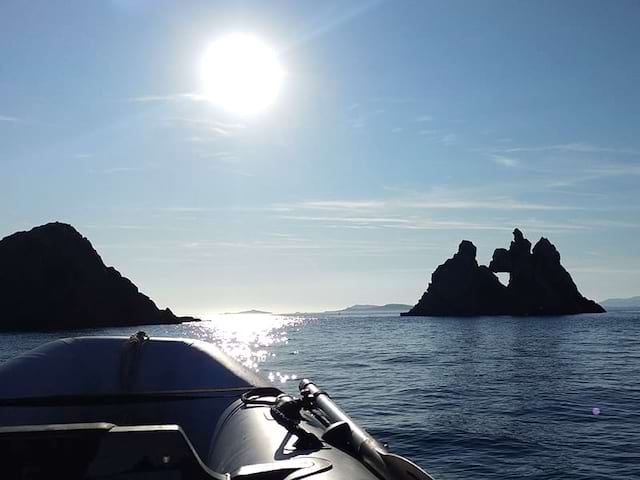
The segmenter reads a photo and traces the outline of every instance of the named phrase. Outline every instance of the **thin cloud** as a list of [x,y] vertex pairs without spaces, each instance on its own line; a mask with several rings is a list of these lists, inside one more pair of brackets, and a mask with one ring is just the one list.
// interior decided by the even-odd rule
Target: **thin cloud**
[[243,170],[235,169],[220,167],[215,167],[216,170],[240,176],[249,178],[253,178],[257,176],[256,175],[250,172]]
[[128,230],[144,230],[149,227],[143,225],[129,224],[85,224],[82,228],[91,229],[105,229]]
[[146,169],[142,167],[118,166],[119,167],[114,167],[97,170],[94,169],[90,170],[90,173],[105,174],[109,175],[112,174],[126,173],[135,172],[140,172]]
[[206,97],[204,95],[195,93],[177,93],[179,94],[156,95],[146,95],[128,98],[127,100],[133,102],[140,103],[163,102],[191,101],[197,102],[206,100]]
[[[563,222],[541,222],[537,219],[521,218],[516,217],[517,212],[528,212],[555,211],[560,212],[584,210],[586,207],[528,202],[504,196],[489,195],[479,192],[452,191],[448,189],[441,188],[425,193],[415,193],[382,200],[316,200],[285,204],[275,204],[270,207],[272,214],[279,220],[311,223],[318,227],[336,229],[360,229],[377,230],[384,229],[425,230],[484,230],[507,231],[516,225],[539,231],[572,231],[599,228],[594,224]],[[483,220],[479,221],[476,214],[470,219],[470,211],[486,211]]]
[[26,121],[20,118],[12,116],[4,115],[0,115],[0,122],[10,123],[19,124],[23,124],[27,123]]
[[112,174],[117,173],[136,172],[143,171],[144,169],[140,167],[115,167],[109,169],[103,170],[103,173]]
[[401,201],[396,204],[404,208],[423,209],[452,209],[467,210],[471,209],[492,210],[537,210],[556,211],[581,210],[585,208],[569,205],[557,205],[528,202],[522,202],[511,199],[507,197],[497,197],[482,200],[464,199],[455,200],[457,199],[430,200],[420,201]]
[[636,228],[640,228],[640,222],[635,222],[615,220],[601,219],[594,220],[584,220],[580,223],[596,228],[629,228],[633,229]]
[[605,266],[601,267],[596,266],[594,267],[580,267],[572,266],[570,268],[571,272],[589,273],[604,274],[630,274],[637,275],[639,268],[632,267],[630,268],[613,268]]
[[295,207],[322,210],[348,210],[375,209],[384,207],[387,204],[383,201],[375,201],[371,200],[365,201],[342,201],[338,200],[336,201],[331,200],[327,201],[307,201],[293,206]]
[[640,175],[640,165],[611,164],[606,164],[593,169],[592,168],[593,173],[598,175],[605,176],[624,176],[631,175],[633,176]]
[[418,131],[418,135],[423,136],[433,136],[441,133],[441,131],[436,129],[422,129]]
[[492,161],[496,164],[503,167],[512,168],[520,166],[521,162],[516,158],[499,155],[492,155]]
[[353,108],[348,109],[349,116],[347,121],[353,129],[362,129],[368,126],[375,117],[377,117],[385,113],[385,109],[381,108],[368,108],[364,105],[354,104]]
[[215,120],[208,120],[197,118],[175,117],[170,117],[165,120],[169,125],[178,125],[194,127],[203,131],[225,137],[229,137],[246,128],[246,124],[242,123],[235,123],[223,122]]
[[360,115],[355,118],[351,120],[351,124],[352,128],[357,129],[363,129],[366,124],[366,120],[364,116]]
[[452,146],[458,143],[458,137],[456,134],[451,133],[444,135],[440,140],[441,143],[446,146]]
[[586,170],[584,174],[564,179],[555,180],[549,183],[548,186],[553,187],[567,187],[574,186],[580,183],[588,182],[609,177],[617,177],[636,176],[640,175],[640,165],[616,164],[607,164]]
[[375,97],[369,100],[370,103],[386,104],[393,105],[400,105],[418,103],[419,99],[411,97],[382,96],[384,97]]
[[421,123],[427,122],[431,122],[434,120],[433,116],[429,115],[422,115],[416,118],[416,122]]
[[584,143],[567,143],[563,144],[559,144],[543,146],[527,147],[512,147],[500,149],[498,150],[504,153],[527,152],[561,151],[562,152],[589,153],[606,153],[617,154],[640,155],[640,150],[634,148],[620,147],[605,147]]
[[358,211],[411,210],[527,210],[554,211],[566,211],[581,210],[585,208],[572,205],[563,205],[521,201],[505,196],[488,196],[479,194],[450,191],[446,189],[437,189],[428,193],[420,193],[382,200],[339,200],[307,201],[285,204],[273,204],[272,211],[284,211],[309,210],[351,212]]
[[331,228],[368,229],[375,230],[388,229],[419,231],[479,230],[502,231],[511,231],[514,224],[530,231],[555,231],[580,231],[592,229],[592,225],[546,222],[534,220],[489,220],[485,221],[457,220],[445,220],[429,218],[409,217],[405,218],[399,217],[345,217],[290,215],[284,215],[277,218],[292,221],[310,222]]
[[162,212],[177,213],[197,213],[208,212],[213,211],[213,209],[202,207],[178,206],[174,206],[172,207],[161,207],[157,209]]
[[316,221],[339,222],[361,224],[387,224],[406,223],[410,223],[410,220],[401,218],[389,217],[371,217],[367,216],[363,217],[353,217],[331,216],[316,216],[294,215],[282,215],[278,217],[282,219],[293,220]]
[[[438,245],[421,242],[408,242],[398,241],[390,245],[385,241],[366,240],[324,239],[320,241],[315,241],[311,239],[300,239],[283,235],[275,239],[260,239],[249,241],[244,240],[206,241],[195,240],[186,242],[172,242],[162,245],[163,250],[170,249],[175,252],[179,252],[187,258],[202,259],[224,257],[229,250],[245,250],[250,251],[263,250],[268,251],[273,255],[301,256],[306,257],[310,255],[333,256],[373,256],[377,257],[386,256],[392,256],[406,252],[421,252],[438,250],[443,249]],[[125,248],[125,245],[112,245],[108,248]],[[134,245],[130,248],[144,248],[144,245]]]
[[204,152],[199,155],[200,158],[205,159],[227,163],[235,163],[238,159],[236,155],[231,152],[225,151],[220,151],[218,152]]

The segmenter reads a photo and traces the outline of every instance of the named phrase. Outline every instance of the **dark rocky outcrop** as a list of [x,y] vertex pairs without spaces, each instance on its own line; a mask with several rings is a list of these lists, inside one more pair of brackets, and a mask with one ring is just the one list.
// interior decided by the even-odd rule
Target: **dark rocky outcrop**
[[19,232],[0,240],[0,330],[47,330],[152,324],[170,324],[196,320],[191,317],[177,317],[169,309],[161,310],[130,281],[112,267],[107,267],[89,241],[69,225],[61,223],[50,223],[25,232]]
[[[603,308],[595,302],[584,297],[580,294],[570,275],[561,265],[559,252],[547,238],[541,238],[531,251],[531,242],[525,238],[520,230],[516,228],[513,233],[514,237],[509,249],[496,249],[489,267],[478,265],[476,259],[476,248],[470,241],[464,240],[460,243],[458,252],[435,270],[427,290],[419,301],[410,311],[402,315],[435,316],[516,315],[552,315],[605,312]],[[501,284],[494,272],[509,272],[510,278],[508,286]]]

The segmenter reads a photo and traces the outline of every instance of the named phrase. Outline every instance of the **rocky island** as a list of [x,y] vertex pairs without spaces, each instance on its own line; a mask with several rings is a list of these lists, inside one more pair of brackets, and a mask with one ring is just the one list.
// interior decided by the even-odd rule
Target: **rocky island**
[[0,330],[52,330],[114,326],[127,326],[149,324],[171,324],[197,320],[191,317],[178,317],[168,309],[160,310],[150,298],[141,293],[131,281],[121,275],[115,268],[106,266],[89,241],[70,225],[56,222],[37,227],[27,232],[19,232],[0,240]]
[[[560,254],[551,242],[543,236],[531,250],[531,242],[525,238],[520,230],[516,228],[513,233],[514,237],[509,249],[499,248],[495,250],[489,266],[479,265],[476,259],[476,247],[469,240],[462,240],[457,253],[434,271],[427,290],[417,304],[409,312],[401,314],[408,316],[429,316],[530,315],[561,315],[585,313],[601,313],[605,311],[599,304],[581,295],[571,277],[560,263]],[[508,285],[503,285],[494,273],[508,272],[510,277]]]

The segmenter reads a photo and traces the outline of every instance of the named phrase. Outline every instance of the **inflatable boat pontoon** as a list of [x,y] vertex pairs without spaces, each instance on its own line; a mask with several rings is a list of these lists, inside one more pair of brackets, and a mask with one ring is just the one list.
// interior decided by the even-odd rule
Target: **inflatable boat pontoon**
[[131,337],[93,337],[71,338],[51,342],[0,365],[0,479],[106,479],[283,480],[392,479],[430,480],[429,475],[408,460],[393,454],[356,424],[315,384],[305,379],[299,385],[299,398],[285,394],[211,345],[197,340],[159,338],[149,339],[142,331]]

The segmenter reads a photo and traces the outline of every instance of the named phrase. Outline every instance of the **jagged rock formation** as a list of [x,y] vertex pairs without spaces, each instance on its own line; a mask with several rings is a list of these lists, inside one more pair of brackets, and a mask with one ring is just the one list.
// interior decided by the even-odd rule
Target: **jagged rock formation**
[[[495,250],[489,267],[478,265],[476,259],[476,247],[467,239],[461,242],[457,253],[436,269],[427,290],[419,301],[410,311],[402,315],[435,316],[514,315],[553,315],[587,313],[600,313],[605,311],[599,304],[582,296],[579,292],[569,273],[561,265],[559,251],[544,237],[539,240],[531,252],[531,244],[518,228],[513,231],[514,237],[509,249],[499,248]],[[494,272],[508,272],[510,276],[509,286],[502,285]]]
[[69,225],[61,223],[50,223],[25,232],[19,232],[0,240],[0,330],[46,330],[151,324],[168,324],[197,320],[191,317],[177,317],[169,309],[159,310],[151,299],[139,292],[136,286],[112,267],[107,267],[89,241]]

